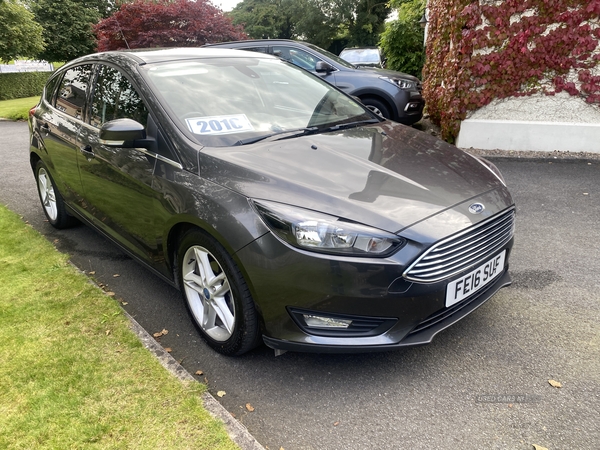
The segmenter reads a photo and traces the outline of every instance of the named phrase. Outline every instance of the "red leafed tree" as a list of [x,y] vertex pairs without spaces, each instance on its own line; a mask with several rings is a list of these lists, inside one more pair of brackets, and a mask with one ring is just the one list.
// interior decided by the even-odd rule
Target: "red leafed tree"
[[167,47],[191,47],[200,46],[206,43],[211,43],[248,38],[240,27],[234,26],[229,18],[225,16],[221,10],[213,5],[207,0],[135,0],[130,3],[122,3],[118,11],[111,16],[99,22],[94,28],[98,41],[97,45],[98,51],[105,51],[132,48]]

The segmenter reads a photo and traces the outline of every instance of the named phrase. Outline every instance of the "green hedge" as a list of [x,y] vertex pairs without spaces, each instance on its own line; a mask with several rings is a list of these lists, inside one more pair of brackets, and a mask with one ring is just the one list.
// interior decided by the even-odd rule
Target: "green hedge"
[[19,73],[6,73],[0,74],[0,100],[7,100],[35,96],[40,95],[47,80],[52,73],[53,72],[23,72]]

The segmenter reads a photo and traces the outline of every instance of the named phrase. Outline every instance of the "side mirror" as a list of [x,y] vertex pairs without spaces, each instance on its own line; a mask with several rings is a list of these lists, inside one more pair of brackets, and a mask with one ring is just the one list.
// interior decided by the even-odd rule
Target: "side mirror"
[[138,147],[147,148],[152,140],[146,139],[146,131],[143,125],[136,121],[131,119],[124,118],[110,121],[103,124],[100,130],[99,139],[102,144],[111,147],[122,147],[129,148]]
[[327,74],[334,71],[334,69],[331,65],[324,61],[318,61],[315,67],[315,71],[318,73],[327,73]]

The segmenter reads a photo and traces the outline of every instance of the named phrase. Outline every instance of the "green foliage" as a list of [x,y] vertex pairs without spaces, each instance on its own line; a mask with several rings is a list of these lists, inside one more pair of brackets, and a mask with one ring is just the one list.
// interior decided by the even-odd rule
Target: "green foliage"
[[38,54],[38,58],[49,61],[67,61],[94,52],[96,45],[95,37],[91,27],[98,22],[104,10],[99,7],[100,1],[54,0],[38,0],[31,5],[37,22],[43,27],[43,37],[47,48]]
[[229,438],[221,423],[209,415],[202,405],[202,394],[207,388],[198,382],[183,382],[168,373],[132,333],[119,305],[68,263],[68,256],[58,253],[47,240],[21,221],[17,215],[0,206],[0,286],[0,361],[0,449],[149,449],[176,450],[189,448],[231,450],[238,448]]
[[245,0],[239,4],[228,14],[235,25],[242,25],[250,38],[255,39],[291,39],[295,37],[294,32],[294,4],[293,0]]
[[8,100],[0,101],[0,118],[12,120],[26,120],[28,117],[29,110],[39,102],[40,98],[38,95],[30,97]]
[[44,43],[42,37],[42,27],[36,23],[33,14],[22,5],[15,0],[4,0],[0,2],[0,61],[8,62],[19,57],[35,57],[44,49]]
[[379,0],[361,0],[356,7],[356,15],[354,20],[349,21],[347,30],[348,46],[352,47],[375,46],[379,43],[381,33],[384,31],[384,22],[390,13],[390,9],[387,3]]
[[507,0],[500,3],[490,2],[483,3],[466,0],[429,0],[429,17],[430,31],[427,44],[427,60],[424,69],[424,93],[430,117],[441,126],[443,138],[453,142],[458,134],[461,121],[467,117],[467,113],[483,107],[496,99],[531,95],[537,93],[552,95],[562,91],[583,98],[589,103],[600,104],[600,77],[594,75],[600,63],[600,55],[597,50],[600,43],[600,30],[593,25],[600,15],[600,0]]
[[387,68],[411,74],[420,78],[425,58],[425,50],[423,44],[424,32],[419,23],[419,21],[425,9],[425,0],[406,0],[400,1],[396,0],[394,4],[398,6],[398,19],[387,23],[384,31],[381,36],[380,46],[387,60]]
[[378,0],[340,0],[333,2],[326,0],[242,0],[229,15],[235,24],[243,25],[247,34],[252,38],[279,38],[304,40],[324,48],[330,48],[334,42],[343,42],[353,46],[363,46],[376,45],[390,10],[386,2]]
[[52,72],[23,72],[21,73],[10,73],[0,74],[0,100],[7,100],[40,95],[47,80],[51,73]]

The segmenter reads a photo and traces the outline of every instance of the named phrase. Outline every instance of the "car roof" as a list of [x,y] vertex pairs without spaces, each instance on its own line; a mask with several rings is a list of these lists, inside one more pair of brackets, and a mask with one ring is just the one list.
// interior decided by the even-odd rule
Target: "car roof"
[[169,61],[192,59],[227,58],[273,58],[275,57],[262,53],[252,52],[234,49],[220,48],[186,47],[177,47],[173,48],[154,48],[144,49],[122,50],[104,52],[87,55],[72,62],[77,62],[89,60],[128,60],[141,65]]
[[248,40],[230,41],[218,43],[210,43],[203,46],[204,48],[225,46],[235,45],[256,44],[262,44],[266,45],[278,43],[305,45],[305,43],[301,41],[285,39],[252,39]]

